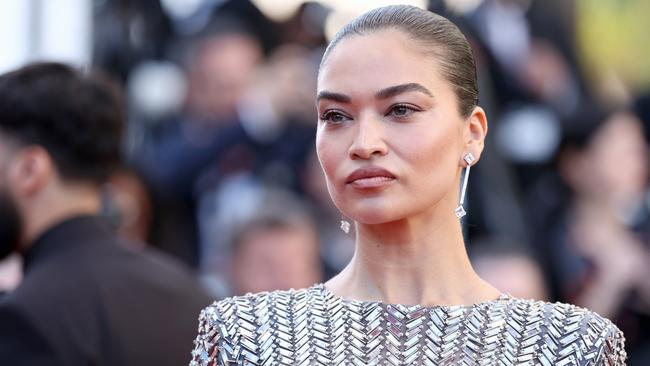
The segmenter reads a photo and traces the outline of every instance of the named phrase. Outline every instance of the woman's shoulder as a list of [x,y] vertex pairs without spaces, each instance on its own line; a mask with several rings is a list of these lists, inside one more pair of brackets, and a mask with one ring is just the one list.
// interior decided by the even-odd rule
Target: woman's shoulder
[[306,298],[309,292],[315,292],[316,286],[297,290],[296,289],[268,291],[228,297],[214,302],[202,310],[199,317],[200,326],[212,327],[221,331],[221,336],[224,337],[232,333],[237,328],[245,327],[248,323],[251,327],[262,322],[267,322],[270,316],[276,318],[283,313],[289,315],[293,309],[296,303]]
[[201,311],[199,317],[198,335],[194,342],[190,366],[202,366],[210,364],[228,364],[228,360],[235,355],[251,360],[256,360],[261,356],[256,354],[256,343],[260,335],[271,333],[270,324],[276,322],[280,313],[290,314],[292,305],[301,298],[304,298],[309,291],[313,291],[314,287],[300,290],[279,290],[267,292],[251,293],[245,295],[228,297],[212,303]]
[[605,365],[623,365],[626,358],[626,353],[624,347],[625,340],[623,332],[610,320],[589,309],[571,304],[559,302],[549,302],[537,300],[508,297],[507,306],[509,315],[507,321],[511,324],[520,324],[537,336],[542,338],[541,353],[553,346],[556,350],[563,348],[568,352],[607,358]]
[[515,311],[520,311],[525,310],[528,315],[533,318],[540,317],[539,321],[544,321],[557,323],[560,319],[562,325],[566,327],[570,324],[577,323],[584,325],[589,325],[601,329],[605,329],[618,331],[618,328],[608,319],[589,309],[572,304],[560,302],[551,302],[539,300],[518,298],[506,295],[508,306]]

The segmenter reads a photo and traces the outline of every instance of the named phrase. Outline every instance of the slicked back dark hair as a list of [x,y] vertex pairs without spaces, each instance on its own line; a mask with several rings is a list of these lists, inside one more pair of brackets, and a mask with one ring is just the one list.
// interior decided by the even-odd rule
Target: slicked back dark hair
[[478,93],[475,61],[469,43],[457,26],[447,19],[435,13],[412,6],[404,5],[394,5],[374,9],[356,18],[342,28],[335,36],[326,49],[321,64],[322,68],[332,50],[344,39],[352,35],[365,35],[382,30],[395,29],[403,32],[419,46],[425,54],[430,55],[435,61],[445,79],[452,84],[458,100],[460,114],[464,117],[468,117],[478,103]]
[[57,63],[34,63],[0,76],[0,132],[22,145],[39,145],[46,149],[51,156],[61,177],[66,180],[100,183],[107,179],[113,169],[119,165],[121,156],[121,142],[124,125],[124,115],[123,100],[118,87],[103,76],[93,73],[83,73],[63,64]]

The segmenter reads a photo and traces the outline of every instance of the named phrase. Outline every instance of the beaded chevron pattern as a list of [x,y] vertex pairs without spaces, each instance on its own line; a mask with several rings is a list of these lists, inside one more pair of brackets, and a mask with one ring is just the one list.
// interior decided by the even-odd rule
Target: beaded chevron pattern
[[518,299],[503,295],[500,299],[471,306],[406,306],[341,299],[319,284],[304,290],[277,291],[230,298],[215,303],[202,311],[199,321],[199,332],[192,355],[191,366],[252,365],[297,365],[301,366],[330,365],[473,365],[614,366],[625,365],[624,336],[610,321],[588,310],[571,305]]

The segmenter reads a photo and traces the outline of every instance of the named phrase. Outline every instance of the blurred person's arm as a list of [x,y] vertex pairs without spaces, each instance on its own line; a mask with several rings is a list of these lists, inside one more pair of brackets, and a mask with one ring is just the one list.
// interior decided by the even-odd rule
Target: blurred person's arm
[[607,244],[601,245],[581,246],[582,251],[593,263],[595,267],[595,275],[585,283],[578,293],[571,299],[575,304],[593,310],[602,316],[610,318],[615,317],[619,310],[623,306],[629,292],[644,283],[647,264],[647,257],[641,245],[630,235],[622,232],[606,234],[602,232],[603,236],[598,240]]
[[31,366],[35,365],[44,366],[60,366],[56,359],[53,349],[46,339],[36,328],[23,313],[7,304],[0,304],[0,365],[25,366]]

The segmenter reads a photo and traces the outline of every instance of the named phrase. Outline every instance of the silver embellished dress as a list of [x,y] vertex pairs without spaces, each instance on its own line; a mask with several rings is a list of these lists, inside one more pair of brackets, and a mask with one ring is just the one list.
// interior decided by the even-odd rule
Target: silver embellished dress
[[344,299],[333,294],[321,283],[306,289],[269,292],[229,298],[213,304],[202,311],[199,320],[199,332],[192,355],[191,366],[252,365],[500,365],[582,365],[625,365],[624,336],[611,322],[588,310],[571,305],[518,299],[503,294],[499,299],[470,306],[407,306]]

